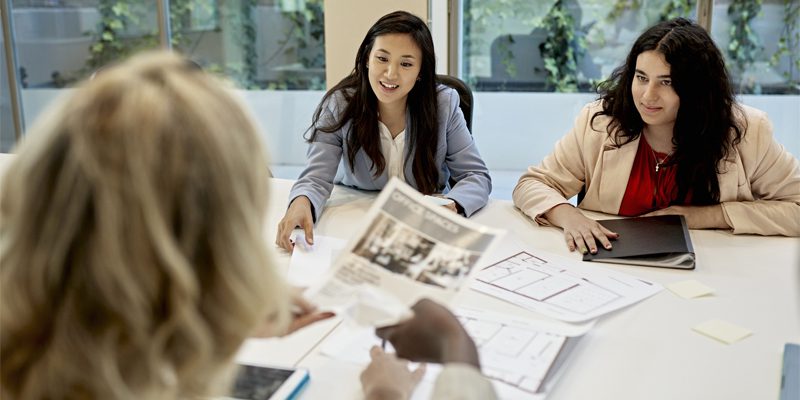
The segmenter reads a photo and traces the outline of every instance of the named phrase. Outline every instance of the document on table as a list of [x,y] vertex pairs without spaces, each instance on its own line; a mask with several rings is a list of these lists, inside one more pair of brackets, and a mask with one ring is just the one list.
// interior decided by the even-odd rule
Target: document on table
[[308,287],[317,283],[326,276],[334,260],[346,245],[346,240],[320,235],[314,235],[314,245],[307,244],[304,233],[300,232],[295,235],[295,247],[291,256],[287,277],[290,284],[301,287]]
[[296,366],[306,355],[335,329],[343,320],[339,317],[335,317],[319,321],[293,333],[282,337],[260,338],[248,338],[241,346],[236,356],[236,362],[251,365],[273,365]]
[[[565,348],[566,341],[576,339],[588,331],[592,325],[588,324],[579,329],[572,327],[561,327],[488,311],[469,308],[458,308],[453,311],[474,341],[478,348],[483,374],[492,380],[501,398],[543,398],[545,390],[552,384],[553,368],[559,356],[566,357]],[[363,365],[369,364],[369,349],[374,345],[381,345],[381,340],[376,337],[372,329],[343,329],[336,332],[322,344],[321,350],[323,354],[333,358]]]
[[480,270],[472,284],[472,289],[554,318],[569,322],[579,322],[586,321],[635,303],[655,294],[662,290],[662,285],[595,265],[588,265],[539,250],[522,250]]

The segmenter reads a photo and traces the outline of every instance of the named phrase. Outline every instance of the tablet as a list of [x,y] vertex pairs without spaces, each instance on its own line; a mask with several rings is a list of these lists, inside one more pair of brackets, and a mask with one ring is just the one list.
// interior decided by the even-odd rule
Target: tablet
[[308,369],[291,369],[246,365],[239,365],[239,371],[236,378],[231,395],[225,399],[248,400],[287,400],[296,399],[302,389],[307,383],[309,379]]

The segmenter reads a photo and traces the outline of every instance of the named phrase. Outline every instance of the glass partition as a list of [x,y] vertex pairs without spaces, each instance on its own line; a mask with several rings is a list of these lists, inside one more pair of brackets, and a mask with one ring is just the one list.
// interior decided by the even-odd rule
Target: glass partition
[[[168,0],[172,47],[192,58],[208,70],[228,77],[243,89],[324,89],[324,33],[322,0]],[[13,5],[22,88],[59,88],[66,87],[112,61],[122,59],[142,49],[159,47],[156,0],[14,0]]]
[[739,93],[756,94],[800,94],[800,0],[720,0],[715,2],[712,17],[712,35],[725,54],[729,68]]
[[242,89],[311,90],[325,89],[323,4],[322,0],[276,0],[272,1],[244,0],[227,1],[209,0],[170,0],[173,46],[202,65],[208,70],[229,77]]
[[[591,92],[596,82],[608,76],[613,69],[623,61],[636,37],[647,27],[659,21],[680,16],[696,19],[696,0],[554,0],[533,2],[526,0],[464,0],[463,77],[478,91]],[[798,93],[799,48],[800,36],[798,24],[800,4],[797,0],[715,0],[711,34],[725,55],[739,93]]]
[[6,64],[5,53],[2,49],[4,39],[0,37],[0,153],[6,153],[12,150],[15,143],[15,130],[12,111],[10,88]]
[[[238,88],[249,90],[325,90],[323,0],[168,0],[172,48],[190,57],[208,71],[229,78]],[[29,125],[61,90],[87,77],[107,64],[127,57],[140,50],[160,47],[156,0],[12,0],[12,6],[25,122]],[[1,124],[12,123],[5,115],[8,104],[4,95],[0,104]],[[2,140],[13,142],[13,130],[4,129]]]

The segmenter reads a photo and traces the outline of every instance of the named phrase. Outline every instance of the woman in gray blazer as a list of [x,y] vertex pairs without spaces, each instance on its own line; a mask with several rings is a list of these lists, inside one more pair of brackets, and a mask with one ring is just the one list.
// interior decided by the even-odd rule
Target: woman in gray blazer
[[425,194],[442,196],[453,201],[446,207],[467,217],[486,205],[491,188],[491,179],[459,108],[459,96],[455,90],[436,83],[434,47],[430,31],[423,21],[410,13],[399,11],[385,15],[371,27],[359,48],[353,72],[325,94],[315,113],[308,140],[307,165],[290,192],[290,205],[278,228],[276,244],[290,252],[294,245],[290,238],[292,230],[297,227],[304,229],[307,241],[313,244],[313,223],[318,220],[335,183],[339,183],[365,190],[381,190],[392,177],[398,177]]

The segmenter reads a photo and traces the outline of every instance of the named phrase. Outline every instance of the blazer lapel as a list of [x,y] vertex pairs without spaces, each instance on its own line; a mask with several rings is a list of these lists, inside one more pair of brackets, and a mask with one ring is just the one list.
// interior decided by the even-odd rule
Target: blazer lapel
[[595,177],[598,181],[600,205],[603,212],[613,214],[617,214],[626,190],[632,167],[637,151],[639,143],[639,138],[624,145],[618,148],[614,147],[612,141],[609,137],[604,145],[604,150],[602,154],[601,162],[595,171]]

